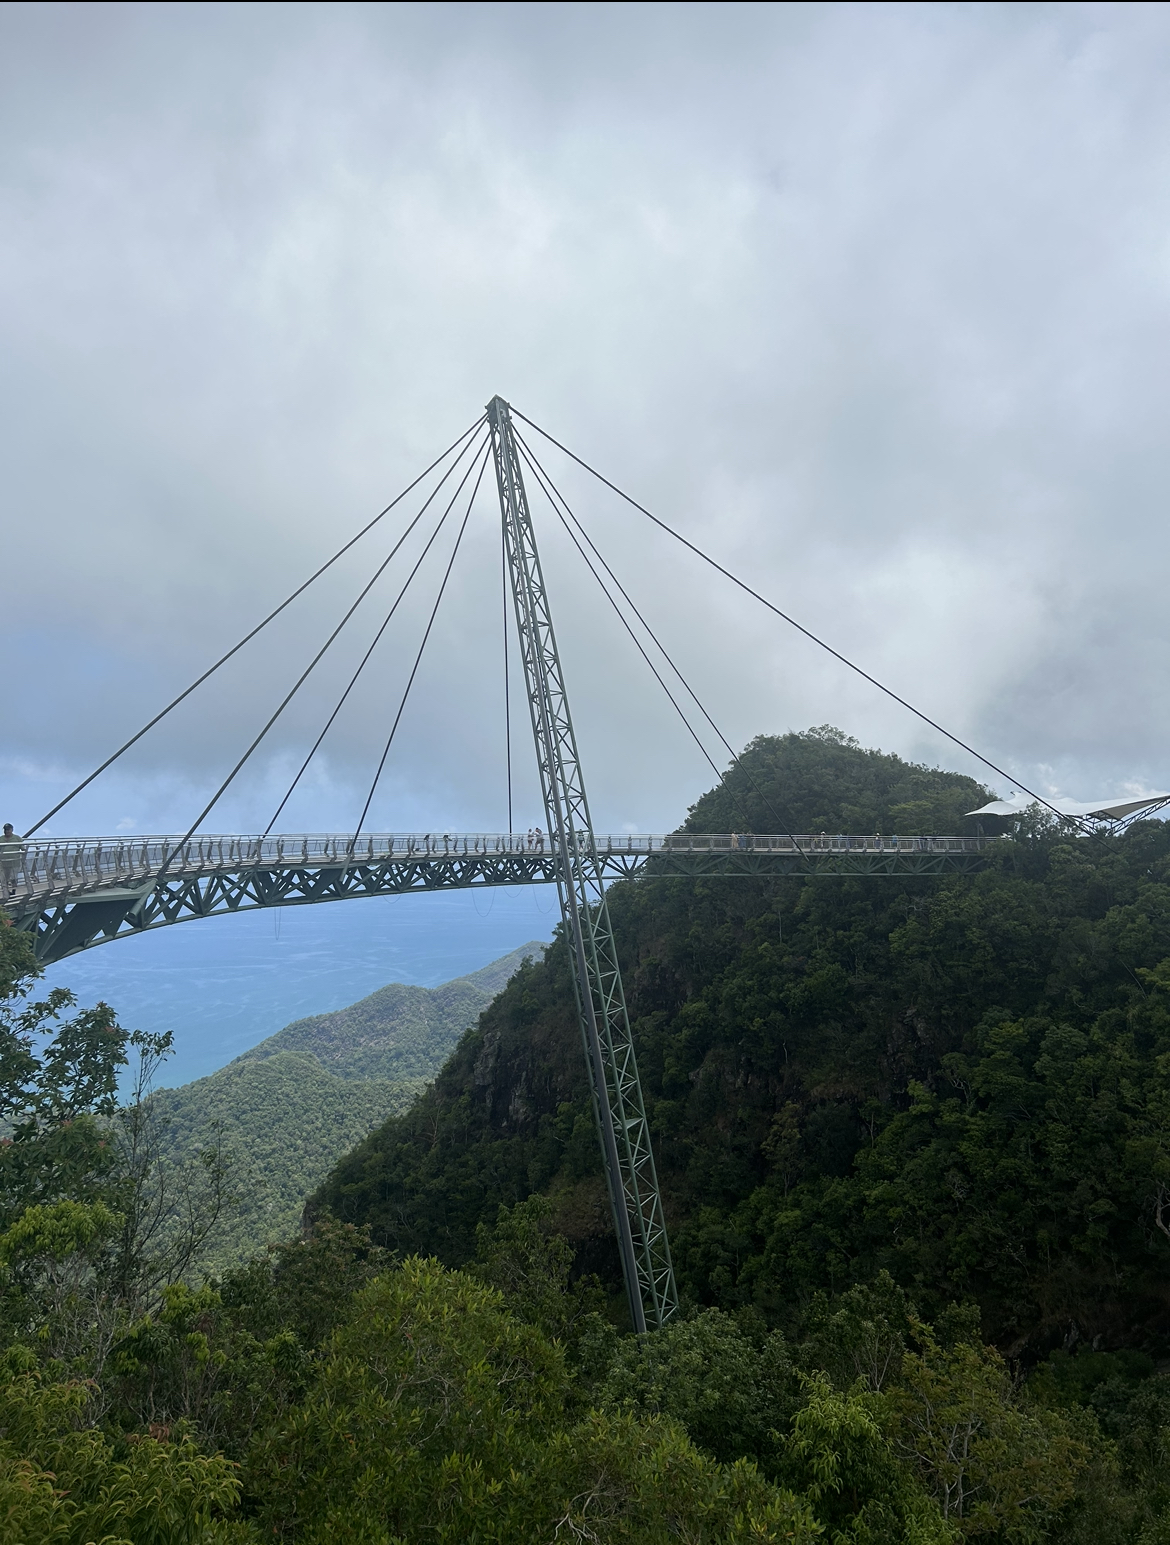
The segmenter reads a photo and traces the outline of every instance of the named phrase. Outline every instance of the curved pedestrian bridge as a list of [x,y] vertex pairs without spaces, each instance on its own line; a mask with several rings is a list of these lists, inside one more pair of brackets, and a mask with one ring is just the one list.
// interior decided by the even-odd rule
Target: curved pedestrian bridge
[[[37,958],[44,964],[129,933],[226,912],[263,907],[299,905],[413,891],[556,882],[560,860],[544,834],[433,833],[167,837],[133,836],[24,842],[3,864],[2,904],[17,928],[34,935]],[[695,834],[578,836],[582,854],[596,862],[605,880],[638,874],[754,876],[785,873],[876,875],[963,872],[977,867],[991,839],[949,836]]]

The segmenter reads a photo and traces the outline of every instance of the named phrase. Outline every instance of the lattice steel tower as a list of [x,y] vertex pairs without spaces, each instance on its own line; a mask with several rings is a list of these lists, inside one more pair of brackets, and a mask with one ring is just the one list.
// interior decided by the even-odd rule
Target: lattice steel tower
[[562,671],[508,404],[496,395],[487,407],[515,612],[550,841],[558,857],[557,885],[572,958],[575,992],[605,1170],[633,1324],[637,1332],[663,1325],[677,1309],[677,1294],[652,1149],[610,918]]

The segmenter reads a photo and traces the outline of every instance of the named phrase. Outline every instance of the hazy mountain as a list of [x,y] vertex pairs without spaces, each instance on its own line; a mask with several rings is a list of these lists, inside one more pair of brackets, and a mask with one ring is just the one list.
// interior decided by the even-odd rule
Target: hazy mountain
[[425,1079],[435,1074],[463,1032],[503,987],[527,955],[539,959],[545,944],[534,940],[473,973],[431,989],[394,982],[347,1008],[298,1020],[244,1054],[238,1062],[255,1061],[288,1051],[309,1053],[340,1079]]

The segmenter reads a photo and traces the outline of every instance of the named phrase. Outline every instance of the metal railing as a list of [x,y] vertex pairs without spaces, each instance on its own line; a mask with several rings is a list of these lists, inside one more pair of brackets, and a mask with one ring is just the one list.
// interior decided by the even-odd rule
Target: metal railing
[[[33,841],[0,845],[0,893],[5,901],[97,889],[143,886],[165,872],[180,875],[287,867],[346,867],[549,852],[548,834],[430,832],[401,834],[312,834],[267,836],[209,835],[187,839],[163,836],[103,837]],[[713,853],[739,851],[781,854],[978,853],[991,838],[944,836],[697,834],[601,834],[594,838],[597,854]]]

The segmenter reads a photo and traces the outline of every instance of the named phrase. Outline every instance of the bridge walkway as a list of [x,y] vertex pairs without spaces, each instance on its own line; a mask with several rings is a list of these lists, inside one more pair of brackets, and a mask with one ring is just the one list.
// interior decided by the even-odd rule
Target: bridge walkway
[[[5,862],[0,880],[0,901],[16,927],[33,935],[38,958],[43,964],[144,929],[245,909],[309,904],[415,891],[556,882],[558,862],[545,837],[491,833],[351,834],[172,837],[124,836],[23,842],[19,856]],[[594,838],[597,860],[607,881],[636,874],[752,876],[787,873],[878,875],[967,872],[980,866],[990,839],[949,836],[706,834],[611,834]]]

